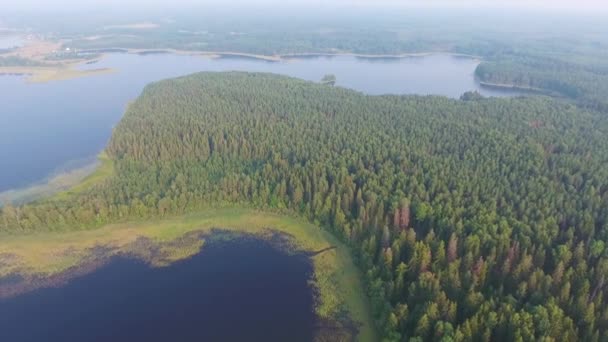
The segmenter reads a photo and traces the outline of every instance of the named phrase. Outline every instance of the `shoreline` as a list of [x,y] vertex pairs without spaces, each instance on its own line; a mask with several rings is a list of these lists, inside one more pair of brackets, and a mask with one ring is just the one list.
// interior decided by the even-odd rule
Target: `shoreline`
[[[197,242],[205,237],[201,232],[192,231],[185,234],[177,241],[162,242],[156,243],[151,239],[142,235],[136,237],[123,245],[119,243],[93,246],[89,248],[81,255],[81,259],[65,269],[56,269],[48,273],[30,273],[26,270],[12,269],[12,273],[0,272],[0,299],[9,298],[45,288],[53,288],[60,287],[77,278],[93,272],[109,263],[113,258],[122,257],[144,261],[152,267],[161,267],[170,265],[170,261],[179,261],[169,255],[165,247],[188,248],[187,243],[201,247]],[[5,253],[0,256],[0,260],[8,258],[7,264],[11,262],[12,255]]]
[[118,71],[111,68],[103,68],[84,70],[75,69],[82,64],[79,63],[75,63],[68,66],[55,67],[49,66],[40,67],[30,66],[22,66],[0,67],[0,76],[24,76],[27,83],[43,83],[53,81],[67,80],[82,77],[109,74]]
[[346,52],[332,53],[301,53],[285,54],[277,55],[281,58],[290,59],[288,58],[313,57],[337,57],[344,56],[361,58],[372,59],[400,59],[420,57],[426,57],[436,55],[446,55],[456,57],[469,58],[475,60],[481,60],[483,57],[473,55],[443,51],[430,51],[428,52],[407,53],[395,54],[366,54]]
[[126,256],[142,260],[152,267],[164,267],[197,254],[205,245],[205,238],[216,232],[255,237],[273,242],[278,233],[283,238],[275,240],[276,246],[302,255],[310,259],[314,270],[311,278],[312,288],[317,294],[315,302],[315,313],[321,319],[327,319],[338,322],[343,308],[347,308],[351,320],[358,323],[359,331],[358,337],[363,341],[374,340],[376,335],[370,308],[363,283],[363,276],[355,265],[348,247],[326,230],[295,216],[232,206],[203,209],[196,213],[157,219],[109,224],[93,229],[11,235],[0,235],[3,242],[0,246],[0,299],[41,288],[57,287],[74,278],[94,271],[115,257]]
[[535,94],[544,95],[555,97],[561,97],[561,94],[552,92],[541,88],[528,87],[524,86],[519,86],[515,84],[511,84],[495,83],[483,81],[476,79],[480,86],[490,88],[488,89],[509,90],[516,91]]
[[[26,83],[40,83],[113,73],[119,71],[111,68],[104,68],[81,70],[78,67],[96,63],[106,58],[108,54],[117,53],[137,54],[143,56],[157,54],[168,54],[188,56],[198,56],[208,58],[241,57],[270,62],[285,62],[290,60],[320,57],[350,57],[366,59],[401,59],[423,57],[435,55],[446,55],[458,58],[466,58],[478,61],[484,60],[481,56],[444,51],[408,52],[410,53],[388,54],[356,53],[352,52],[307,52],[274,54],[270,55],[233,51],[188,50],[169,48],[131,48],[107,47],[106,48],[86,49],[74,48],[74,52],[82,54],[100,54],[91,60],[87,58],[58,60],[52,64],[43,66],[20,66],[0,67],[0,76],[26,76]],[[54,46],[61,43],[42,41],[38,44]],[[32,44],[28,48],[35,49],[38,45]]]
[[244,57],[276,62],[285,61],[291,59],[317,57],[339,57],[343,56],[360,58],[379,59],[387,58],[402,59],[416,57],[425,57],[435,55],[447,55],[455,57],[469,58],[475,60],[483,60],[481,56],[445,51],[436,51],[416,52],[393,54],[371,54],[348,52],[314,52],[286,53],[269,55],[234,51],[187,50],[175,49],[171,48],[161,49],[124,48],[108,47],[110,48],[89,49],[75,50],[81,53],[101,53],[102,56],[108,53],[124,53],[144,55],[161,54],[168,54],[198,56],[202,56],[214,58],[220,58],[224,56]]
[[[24,76],[25,81],[29,83],[39,83],[83,77],[101,75],[120,71],[112,68],[100,68],[79,70],[78,67],[99,63],[109,54],[116,53],[136,54],[141,56],[157,54],[168,54],[194,56],[200,56],[206,58],[219,58],[231,56],[249,58],[272,62],[282,62],[300,58],[319,57],[337,57],[344,56],[371,59],[394,58],[399,59],[423,57],[435,55],[443,55],[467,58],[477,60],[478,56],[445,52],[426,52],[395,54],[361,54],[346,52],[326,53],[318,52],[292,53],[277,55],[263,55],[237,52],[215,51],[198,51],[167,49],[107,48],[100,49],[76,50],[80,53],[100,54],[93,59],[83,59],[78,61],[71,59],[65,64],[58,63],[57,66],[31,67],[0,67],[0,76]],[[56,189],[50,191],[46,189],[57,175],[51,175],[50,177],[28,186],[0,191],[0,206],[5,202],[25,203],[42,198],[67,190],[79,182],[74,182],[62,185]],[[486,83],[480,82],[485,87]],[[76,169],[64,173],[70,173]],[[506,87],[502,89],[512,89]]]
[[103,152],[94,157],[90,162],[87,162],[82,165],[67,169],[50,175],[45,179],[24,187],[14,189],[10,189],[0,192],[0,208],[5,204],[20,205],[53,197],[63,197],[68,196],[73,193],[81,191],[102,179],[112,172],[112,164]]

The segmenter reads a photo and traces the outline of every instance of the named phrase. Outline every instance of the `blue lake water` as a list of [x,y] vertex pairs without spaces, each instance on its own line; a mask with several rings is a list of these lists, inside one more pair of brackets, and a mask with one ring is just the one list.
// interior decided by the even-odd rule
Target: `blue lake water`
[[65,286],[35,290],[15,297],[0,299],[0,341],[13,342],[35,342],[50,341],[73,342],[192,341],[312,341],[317,324],[313,306],[314,294],[308,283],[313,271],[309,259],[298,255],[288,255],[264,241],[248,238],[207,244],[200,253],[191,258],[163,268],[153,268],[142,262],[126,258],[117,258],[90,274],[73,279]]
[[116,73],[38,84],[27,83],[22,76],[0,76],[0,191],[24,187],[43,180],[52,174],[91,159],[104,148],[112,132],[112,127],[119,121],[128,102],[138,96],[145,85],[150,82],[200,71],[253,71],[278,73],[318,82],[325,74],[334,74],[337,78],[337,85],[350,88],[370,94],[401,94],[442,95],[456,98],[466,91],[477,90],[486,96],[510,96],[513,92],[484,89],[474,80],[474,71],[479,61],[471,59],[446,55],[434,55],[422,57],[369,59],[346,56],[301,58],[277,62],[270,62],[248,58],[211,58],[165,54],[138,55],[134,54],[109,54],[98,63],[81,66],[85,69],[108,67],[116,69]]

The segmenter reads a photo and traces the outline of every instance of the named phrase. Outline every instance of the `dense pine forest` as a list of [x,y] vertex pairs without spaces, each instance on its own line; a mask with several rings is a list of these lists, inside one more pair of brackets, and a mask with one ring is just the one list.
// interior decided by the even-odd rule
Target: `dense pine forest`
[[79,195],[17,207],[7,206],[1,210],[0,231],[6,235],[33,231],[87,229],[118,220],[169,216],[219,205],[242,204],[300,215],[333,232],[349,244],[364,275],[378,329],[386,341],[546,341],[608,341],[608,253],[605,243],[608,239],[608,127],[605,114],[563,100],[540,97],[489,99],[467,95],[461,100],[430,96],[369,96],[350,90],[267,74],[243,73],[203,73],[148,85],[139,99],[130,105],[106,149],[115,166],[115,176]]

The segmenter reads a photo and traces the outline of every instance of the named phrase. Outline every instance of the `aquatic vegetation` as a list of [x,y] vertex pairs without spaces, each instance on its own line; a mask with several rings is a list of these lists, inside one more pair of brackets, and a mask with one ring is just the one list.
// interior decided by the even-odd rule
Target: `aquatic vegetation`
[[[310,257],[315,268],[311,283],[317,293],[316,312],[320,319],[333,321],[337,318],[357,322],[361,340],[373,340],[374,330],[359,271],[353,263],[348,249],[329,233],[301,219],[274,213],[242,208],[229,207],[212,209],[184,216],[146,222],[133,222],[109,225],[93,230],[33,234],[16,236],[3,236],[0,246],[0,278],[17,274],[25,280],[21,290],[32,290],[31,282],[43,286],[55,285],[45,281],[64,283],[71,277],[80,275],[82,271],[91,272],[99,262],[117,255],[131,255],[155,267],[165,267],[174,262],[185,259],[199,252],[204,246],[205,238],[215,230],[240,234],[251,234],[262,239],[272,239],[278,231],[288,238],[280,246],[290,248],[295,252],[318,251],[333,245],[337,248]],[[5,295],[12,294],[20,289],[4,288]],[[0,281],[0,297],[4,290]],[[344,312],[349,312],[346,318]]]

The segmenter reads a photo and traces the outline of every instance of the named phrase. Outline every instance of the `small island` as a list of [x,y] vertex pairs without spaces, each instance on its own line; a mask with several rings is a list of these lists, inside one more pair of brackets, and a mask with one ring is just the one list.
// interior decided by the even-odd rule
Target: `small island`
[[324,75],[321,81],[322,85],[323,84],[334,86],[336,82],[336,76],[332,74],[327,74],[325,75]]

